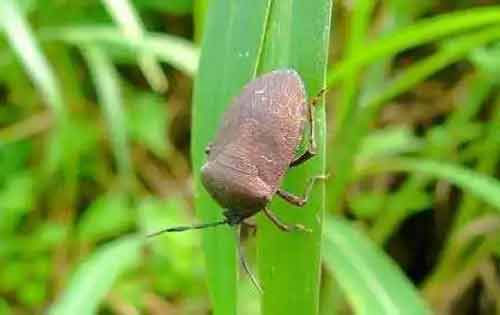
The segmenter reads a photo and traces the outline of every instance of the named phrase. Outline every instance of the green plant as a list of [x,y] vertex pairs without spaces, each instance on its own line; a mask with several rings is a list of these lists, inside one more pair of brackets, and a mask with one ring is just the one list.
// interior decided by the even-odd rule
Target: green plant
[[[428,1],[231,0],[73,0],[0,0],[0,314],[73,314],[75,309],[86,314],[201,314],[274,314],[462,314],[493,314],[500,309],[498,273],[500,210],[498,173],[500,105],[498,90],[500,67],[500,9],[495,0]],[[310,99],[327,83],[327,100],[317,108],[319,156],[287,174],[283,186],[300,195],[309,176],[329,172],[329,180],[316,188],[309,206],[298,210],[276,199],[270,206],[285,222],[301,223],[313,229],[313,233],[282,233],[258,214],[258,234],[243,241],[247,255],[265,291],[258,295],[246,276],[239,277],[235,233],[229,227],[161,236],[145,242],[143,235],[164,227],[219,220],[222,211],[200,186],[199,169],[205,158],[204,149],[220,122],[221,115],[244,84],[263,72],[286,67],[296,68],[303,78]],[[191,82],[195,82],[191,107]]]
[[[359,27],[352,26],[353,35],[351,47],[370,46],[368,50],[349,50],[345,58],[331,69],[328,82],[332,86],[341,82],[341,101],[335,111],[336,132],[330,137],[329,167],[336,176],[327,188],[328,204],[338,212],[349,209],[360,215],[359,219],[368,220],[372,235],[377,242],[386,243],[402,223],[422,209],[428,207],[437,207],[426,189],[432,181],[426,174],[431,174],[440,180],[453,182],[497,209],[496,192],[500,184],[490,176],[485,177],[455,165],[449,165],[441,161],[447,159],[459,160],[468,151],[462,149],[479,140],[473,134],[476,126],[469,121],[485,126],[492,122],[479,122],[475,116],[491,91],[494,81],[478,63],[476,78],[471,84],[471,97],[466,106],[460,107],[449,119],[447,124],[430,128],[426,137],[419,139],[422,147],[415,152],[424,159],[389,158],[393,155],[399,155],[396,145],[401,147],[405,142],[390,144],[395,138],[386,138],[377,143],[379,147],[391,150],[384,154],[379,150],[380,160],[370,161],[368,167],[363,159],[358,158],[378,116],[390,101],[409,92],[414,87],[453,64],[466,60],[479,47],[499,41],[498,7],[474,9],[442,15],[404,27],[395,29],[379,38],[358,43],[365,36],[355,31],[365,29],[367,13],[361,8],[370,9],[371,1],[361,2],[358,20],[353,17],[353,23],[360,23]],[[471,272],[482,261],[487,261],[488,253],[492,256],[491,238],[487,237],[475,251],[465,253],[472,241],[457,244],[456,238],[466,215],[469,222],[479,213],[471,214],[472,210],[461,210],[458,215],[458,222],[449,237],[448,246],[435,274],[431,275],[425,287],[426,298],[440,311],[449,311],[450,303],[443,288],[445,279],[449,279],[452,273],[459,271],[469,282],[472,278]],[[358,197],[350,197],[349,188],[370,180],[361,179],[380,167],[384,169],[392,167],[409,170],[414,174],[405,180],[398,191],[393,192],[391,186],[373,187],[375,193],[358,188]],[[434,52],[413,62],[395,75],[389,75],[387,64],[388,60],[395,60],[395,53],[403,53],[404,49],[439,39],[445,36],[454,37],[440,41]],[[385,65],[368,74],[384,78],[387,83],[365,81],[364,90],[355,91],[358,78],[365,66],[383,58]],[[497,65],[489,63],[489,72],[496,72]],[[346,291],[348,300],[352,298],[353,287]],[[346,286],[341,277],[337,279],[341,288]],[[351,253],[362,252],[354,244]],[[363,199],[372,201],[376,205],[368,205],[366,201],[361,203]],[[343,199],[346,195],[349,202],[346,206]],[[490,60],[487,53],[481,60]],[[430,158],[439,159],[440,161],[426,160]],[[359,307],[360,300],[353,303]],[[465,255],[462,262],[459,257]],[[480,145],[488,147],[484,142]],[[341,266],[333,265],[333,269]]]

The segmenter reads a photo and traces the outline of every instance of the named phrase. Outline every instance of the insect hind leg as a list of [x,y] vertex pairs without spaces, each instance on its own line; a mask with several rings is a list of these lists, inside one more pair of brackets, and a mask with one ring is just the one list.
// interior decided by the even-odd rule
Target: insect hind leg
[[240,232],[241,233],[240,229],[236,228],[235,227],[235,231],[238,245],[238,251],[240,263],[242,266],[244,270],[259,293],[263,293],[262,287],[260,285],[256,277],[249,266],[245,255]]

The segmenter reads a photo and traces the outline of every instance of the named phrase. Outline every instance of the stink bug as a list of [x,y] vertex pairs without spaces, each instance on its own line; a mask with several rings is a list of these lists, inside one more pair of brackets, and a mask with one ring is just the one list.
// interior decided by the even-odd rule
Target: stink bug
[[[308,230],[300,224],[290,225],[281,222],[267,206],[275,194],[297,206],[302,206],[306,203],[315,181],[326,177],[320,175],[311,178],[303,196],[298,196],[281,189],[279,186],[287,170],[304,162],[314,156],[316,152],[314,114],[314,108],[324,91],[323,89],[309,104],[306,100],[306,95],[303,81],[295,70],[277,70],[263,75],[248,83],[234,100],[225,114],[222,124],[213,142],[206,147],[207,160],[201,169],[201,180],[208,193],[225,209],[223,221],[188,226],[168,228],[149,235],[153,236],[166,232],[178,232],[193,229],[199,229],[226,224],[234,227],[261,210],[280,230]],[[309,125],[308,149],[301,155],[295,158],[294,153],[302,139],[307,120]],[[239,253],[242,265],[257,288],[261,290],[245,261],[240,243]]]
[[[248,83],[234,100],[225,114],[222,124],[213,142],[206,147],[207,161],[201,168],[202,183],[211,196],[224,208],[225,219],[220,221],[190,226],[168,228],[149,235],[153,236],[166,232],[177,232],[193,229],[200,229],[224,224],[237,225],[262,210],[267,217],[279,228],[284,231],[306,230],[301,224],[291,225],[285,224],[273,214],[267,205],[275,194],[294,205],[302,206],[307,202],[308,196],[316,180],[326,178],[322,175],[311,177],[303,197],[298,196],[281,189],[279,185],[287,170],[308,160],[316,154],[314,114],[314,107],[325,90],[321,91],[309,104],[306,100],[306,93],[302,79],[295,70],[287,69],[273,71],[263,75]],[[310,124],[307,151],[295,158],[294,154],[303,137],[306,121]]]

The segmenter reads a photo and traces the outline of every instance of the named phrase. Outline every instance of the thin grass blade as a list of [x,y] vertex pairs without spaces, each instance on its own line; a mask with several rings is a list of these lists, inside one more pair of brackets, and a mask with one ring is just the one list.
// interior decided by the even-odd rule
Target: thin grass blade
[[411,25],[392,34],[391,34],[367,44],[371,49],[361,51],[357,54],[331,67],[328,76],[328,86],[331,86],[353,71],[358,68],[385,57],[391,56],[402,50],[455,34],[465,32],[480,27],[491,25],[498,25],[500,22],[500,6],[491,6],[471,9],[457,12],[449,13],[434,17]]
[[59,40],[77,45],[81,45],[92,44],[97,45],[104,50],[111,46],[115,46],[123,50],[128,50],[135,54],[139,54],[144,51],[149,51],[160,61],[170,64],[186,74],[193,77],[197,71],[199,56],[199,50],[190,42],[182,38],[162,33],[155,33],[149,32],[144,34],[140,41],[131,41],[124,37],[122,33],[116,28],[107,26],[71,26],[73,27],[53,28],[47,28],[41,31],[42,38],[46,40]]
[[[127,0],[102,0],[111,16],[121,29],[126,38],[134,42],[140,42],[144,36],[145,31],[139,16],[132,3]],[[141,70],[151,86],[155,91],[162,92],[166,90],[167,86],[167,80],[159,64],[156,60],[155,56],[148,51],[144,51],[140,53],[138,60]]]
[[431,313],[416,289],[400,270],[397,265],[366,237],[340,218],[328,218],[325,225],[324,258],[326,267],[332,272],[354,310],[356,315],[385,315],[389,314],[398,315],[402,314],[409,315],[423,315]]
[[336,143],[330,145],[331,158],[329,167],[334,170],[336,175],[332,184],[328,186],[328,204],[338,209],[341,196],[351,178],[354,159],[361,142],[369,131],[370,124],[375,118],[380,109],[391,99],[401,94],[443,68],[463,58],[472,50],[500,38],[500,27],[493,26],[471,34],[459,36],[453,40],[453,45],[445,45],[436,53],[412,65],[388,84],[385,89],[366,104],[360,107],[359,111],[349,117],[349,121],[343,125],[335,139]]
[[479,198],[500,212],[500,181],[492,177],[467,169],[462,166],[450,163],[437,161],[426,159],[399,158],[397,159],[391,159],[388,163],[384,163],[381,169],[388,170],[400,170],[424,173],[440,179],[446,180],[454,184]]
[[108,126],[113,150],[122,182],[125,189],[130,183],[132,172],[127,137],[123,104],[118,73],[109,59],[99,48],[89,45],[83,49],[83,53],[88,65],[94,81],[100,103],[103,108],[104,115]]
[[87,315],[92,315],[97,314],[98,307],[120,275],[131,268],[138,265],[140,261],[140,249],[142,245],[142,241],[138,238],[134,237],[124,237],[98,248],[89,258],[80,265],[73,275],[67,287],[63,293],[51,307],[48,312],[49,315],[72,315],[76,314]]
[[48,105],[51,109],[59,122],[64,121],[66,116],[64,103],[61,91],[59,85],[52,69],[37,42],[30,27],[16,1],[8,0],[2,0],[0,3],[0,30],[3,29],[10,44],[37,88],[43,96]]

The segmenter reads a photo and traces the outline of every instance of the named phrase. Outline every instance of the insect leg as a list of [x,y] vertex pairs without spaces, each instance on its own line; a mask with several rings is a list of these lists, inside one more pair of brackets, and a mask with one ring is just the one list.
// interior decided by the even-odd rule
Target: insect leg
[[257,279],[251,270],[246,260],[242,242],[241,237],[240,230],[237,226],[235,229],[236,237],[238,244],[238,250],[240,262],[243,268],[249,277],[251,281],[260,294],[264,293],[260,285],[259,284]]
[[310,178],[310,179],[303,196],[297,196],[293,194],[283,190],[281,188],[277,190],[277,194],[285,200],[294,205],[301,207],[305,205],[307,203],[309,196],[316,181],[317,180],[323,180],[327,179],[328,175],[317,175]]
[[210,152],[213,144],[211,142],[209,143],[208,143],[204,150],[204,151],[207,156]]
[[294,167],[299,165],[305,162],[316,155],[316,151],[310,147],[301,155],[295,159],[290,163],[289,167]]
[[242,223],[241,224],[251,229],[256,229],[257,227],[257,226],[255,223],[251,223],[246,221],[242,221]]
[[290,167],[294,167],[299,165],[305,162],[316,155],[315,127],[314,112],[315,107],[321,99],[321,98],[326,91],[326,89],[322,89],[316,96],[312,98],[311,102],[308,105],[308,111],[309,109],[308,118],[310,126],[309,143],[307,150],[300,156],[295,159],[291,162]]
[[257,226],[255,223],[245,222],[247,221],[242,221],[241,224],[242,231],[246,231],[248,234],[255,235],[257,230]]
[[264,213],[271,221],[274,224],[280,229],[283,231],[287,232],[294,231],[300,231],[311,232],[311,230],[304,227],[303,225],[299,224],[295,224],[291,225],[283,223],[273,212],[266,207],[264,207],[263,210]]

